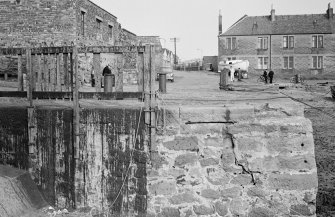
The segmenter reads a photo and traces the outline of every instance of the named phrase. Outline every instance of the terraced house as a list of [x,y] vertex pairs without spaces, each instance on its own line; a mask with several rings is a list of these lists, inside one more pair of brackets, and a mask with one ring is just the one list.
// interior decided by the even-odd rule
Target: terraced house
[[249,60],[250,65],[249,70],[251,72],[263,71],[265,69],[271,69],[277,72],[286,73],[300,73],[309,74],[332,73],[335,62],[335,54],[334,50],[335,36],[335,21],[333,11],[329,3],[325,14],[286,15],[275,15],[275,11],[273,8],[269,16],[249,16],[245,15],[224,32],[222,33],[222,28],[221,13],[219,17],[219,61],[236,59]]

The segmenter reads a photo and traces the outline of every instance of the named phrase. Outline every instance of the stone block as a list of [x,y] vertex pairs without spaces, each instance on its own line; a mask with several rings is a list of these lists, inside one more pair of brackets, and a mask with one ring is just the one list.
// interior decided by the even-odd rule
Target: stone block
[[208,199],[213,199],[213,200],[221,198],[220,197],[220,192],[218,190],[210,189],[205,189],[203,190],[202,190],[200,195],[203,197],[204,197]]
[[137,181],[137,185],[136,192],[141,195],[146,195],[147,193],[147,179],[145,178],[138,178]]
[[135,177],[138,178],[143,178],[147,176],[146,169],[146,165],[147,164],[139,163],[135,166],[138,166],[135,168],[137,168],[135,173]]
[[170,203],[174,205],[178,205],[184,203],[193,203],[198,201],[198,200],[193,192],[190,192],[188,191],[186,192],[174,195],[169,199]]
[[200,124],[202,123],[196,124],[185,124],[185,121],[182,125],[181,123],[181,133],[184,134],[188,134],[191,132],[194,134],[207,135],[205,134],[220,136],[218,135],[222,135],[222,126],[223,124],[212,123]]
[[200,215],[210,215],[214,213],[214,208],[212,206],[198,205],[194,205],[193,208],[193,212],[194,210],[195,214]]
[[291,215],[304,216],[310,216],[314,215],[316,210],[315,211],[315,206],[308,207],[310,206],[303,204],[299,204],[297,205],[292,205],[290,208],[290,213]]
[[289,170],[306,172],[316,168],[316,164],[314,156],[310,155],[299,155],[289,156],[282,155],[274,157],[269,156],[262,158],[257,158],[249,163],[249,166],[250,170],[255,171],[285,171]]
[[254,197],[258,197],[263,198],[268,195],[268,193],[264,191],[264,190],[259,187],[252,187],[248,189],[247,194],[249,196]]
[[221,163],[224,165],[228,166],[233,165],[235,165],[235,153],[234,155],[233,149],[229,149],[227,148],[222,151],[221,159]]
[[222,138],[214,137],[209,137],[204,139],[205,146],[218,147],[223,147],[223,140]]
[[232,179],[226,172],[221,169],[211,168],[207,168],[207,177],[206,177],[209,182],[214,185],[224,185],[222,186],[229,184],[230,180]]
[[155,183],[151,182],[150,182],[148,186],[149,190],[149,193],[153,195],[170,195],[176,192],[176,181],[174,180],[163,180]]
[[239,198],[234,198],[236,199],[233,199],[230,203],[229,209],[232,214],[238,216],[244,215],[249,206],[248,202],[243,200]]
[[250,210],[252,211],[250,211],[248,216],[251,217],[273,217],[277,216],[274,212],[267,208],[261,207],[255,207]]
[[197,151],[199,150],[198,143],[198,138],[195,136],[187,137],[183,137],[177,136],[174,140],[162,143],[167,148],[171,150],[180,151],[180,150],[193,151]]
[[244,136],[239,136],[235,137],[234,142],[235,146],[240,152],[245,153],[261,152],[263,151],[265,146],[266,146],[266,140],[263,138],[259,136],[258,137],[254,136],[248,136],[242,135]]
[[309,190],[316,189],[318,185],[318,181],[316,172],[311,174],[292,174],[294,175],[286,174],[271,174],[269,175],[268,184],[270,189],[294,190]]
[[238,174],[236,177],[235,176],[231,182],[231,184],[244,186],[246,185],[250,185],[252,182],[252,178],[250,174]]
[[219,216],[224,216],[228,214],[228,203],[225,201],[217,201],[215,204],[215,209]]
[[202,167],[205,167],[214,165],[218,165],[219,163],[219,159],[213,158],[203,158],[205,159],[200,159],[199,161]]
[[178,208],[170,207],[165,207],[161,209],[163,210],[162,211],[160,216],[165,217],[180,217],[180,212]]
[[240,197],[242,193],[242,187],[234,187],[230,188],[223,189],[220,191],[221,197],[225,198],[223,199],[235,198]]
[[157,169],[156,170],[160,168],[165,164],[169,164],[168,163],[164,157],[162,156],[157,152],[152,152],[151,155],[151,161],[153,168]]
[[180,155],[176,157],[175,162],[175,166],[182,167],[186,165],[191,165],[195,164],[198,160],[198,155],[193,153],[189,153],[181,155]]

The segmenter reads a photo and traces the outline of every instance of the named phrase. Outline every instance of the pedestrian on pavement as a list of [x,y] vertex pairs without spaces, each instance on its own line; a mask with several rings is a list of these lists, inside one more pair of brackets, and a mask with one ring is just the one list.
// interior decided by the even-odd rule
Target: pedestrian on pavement
[[267,83],[267,72],[268,71],[264,70],[263,75],[265,82],[266,85]]
[[231,82],[234,82],[234,78],[235,70],[231,65],[230,68],[230,74]]
[[272,84],[273,80],[274,73],[273,70],[270,70],[269,74],[268,72],[269,79],[269,83]]

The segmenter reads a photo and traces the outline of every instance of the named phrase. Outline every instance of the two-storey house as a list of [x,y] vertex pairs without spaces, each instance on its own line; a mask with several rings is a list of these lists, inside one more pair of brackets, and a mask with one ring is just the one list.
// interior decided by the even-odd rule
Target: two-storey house
[[248,60],[250,64],[249,69],[250,72],[258,72],[267,69],[271,69],[279,73],[297,73],[308,74],[329,73],[334,72],[335,56],[335,24],[333,9],[329,5],[325,14],[287,15],[275,15],[275,10],[272,8],[270,16],[249,16],[245,15],[224,32],[222,34],[222,15],[219,16],[219,34],[218,38],[219,48],[219,53],[218,57],[219,61],[239,59],[244,60]]

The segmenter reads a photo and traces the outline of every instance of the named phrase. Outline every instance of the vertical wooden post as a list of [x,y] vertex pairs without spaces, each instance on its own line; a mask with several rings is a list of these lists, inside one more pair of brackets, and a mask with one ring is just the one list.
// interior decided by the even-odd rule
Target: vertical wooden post
[[74,108],[73,113],[74,118],[73,122],[74,126],[74,156],[75,158],[79,158],[79,134],[80,124],[79,120],[80,116],[79,103],[79,86],[78,65],[78,51],[76,46],[74,46],[73,49],[72,61],[73,65],[74,79],[73,98],[73,104]]
[[151,122],[151,148],[154,150],[156,150],[155,142],[154,141],[156,130],[156,103],[155,84],[156,73],[155,54],[155,47],[154,45],[150,45],[150,65],[151,69],[150,78],[150,98],[151,118],[150,116]]
[[7,81],[8,79],[8,75],[5,71],[4,78],[4,80]]
[[70,53],[70,69],[69,78],[70,86],[72,94],[73,96],[74,88],[74,66],[75,68],[74,63],[74,54],[72,53]]
[[144,76],[143,78],[144,74],[144,57],[143,53],[138,53],[137,58],[137,70],[138,74],[137,72],[138,80],[138,91],[140,92],[144,92]]
[[64,73],[64,82],[66,91],[69,91],[69,80],[68,76],[69,78],[68,71],[68,53],[64,53],[63,56]]
[[100,53],[94,53],[93,56],[93,66],[95,81],[95,86],[96,92],[101,92],[101,68],[100,57],[101,59]]
[[37,126],[36,120],[37,122],[36,116],[36,112],[34,108],[35,107],[28,107],[27,111],[28,113],[28,135],[29,143],[28,148],[29,152],[28,165],[28,169],[30,173],[32,173],[36,164],[36,153],[37,155],[36,143],[37,131],[36,124]]
[[61,91],[61,83],[60,68],[60,54],[56,54],[56,91]]
[[45,54],[44,57],[44,90],[42,91],[49,91],[49,71],[50,73],[49,68],[49,54]]
[[32,49],[28,48],[26,50],[26,60],[27,60],[26,64],[27,78],[28,78],[27,85],[27,97],[30,103],[30,106],[32,106],[32,101],[33,83],[33,77],[31,57],[31,50]]
[[23,80],[22,65],[22,55],[18,55],[18,91],[22,91],[24,90],[23,87]]
[[32,77],[31,75],[32,82],[31,80],[32,84],[32,91],[36,91],[36,73],[37,73],[36,69],[37,71],[36,66],[36,62],[37,54],[33,55],[31,55],[31,67]]
[[117,73],[115,87],[115,92],[123,92],[123,67],[124,65],[123,56],[122,54],[118,54],[117,57],[117,62],[116,60],[117,64],[116,65],[117,69]]

